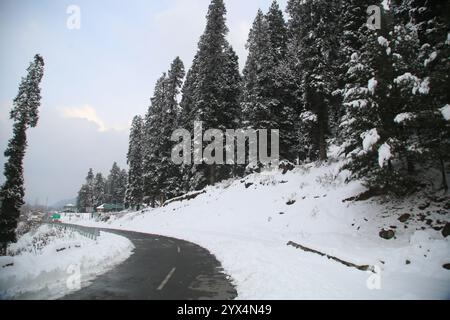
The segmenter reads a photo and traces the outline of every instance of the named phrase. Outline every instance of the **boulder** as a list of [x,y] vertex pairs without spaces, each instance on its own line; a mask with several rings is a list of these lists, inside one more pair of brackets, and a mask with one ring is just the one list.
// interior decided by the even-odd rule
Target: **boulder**
[[403,215],[399,217],[398,221],[401,221],[399,222],[404,223],[408,221],[411,217],[411,215],[409,214],[403,214]]
[[450,223],[447,222],[445,226],[442,231],[442,234],[445,238],[449,236],[450,234]]
[[384,239],[386,240],[390,240],[394,238],[395,236],[395,231],[391,230],[387,230],[383,229],[384,230],[380,231],[379,236]]

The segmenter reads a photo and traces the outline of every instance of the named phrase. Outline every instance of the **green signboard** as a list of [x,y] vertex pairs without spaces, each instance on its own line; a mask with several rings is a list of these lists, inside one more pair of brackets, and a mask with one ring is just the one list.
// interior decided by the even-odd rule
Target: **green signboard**
[[54,214],[53,216],[52,214],[52,219],[55,220],[61,219],[61,215],[59,214]]

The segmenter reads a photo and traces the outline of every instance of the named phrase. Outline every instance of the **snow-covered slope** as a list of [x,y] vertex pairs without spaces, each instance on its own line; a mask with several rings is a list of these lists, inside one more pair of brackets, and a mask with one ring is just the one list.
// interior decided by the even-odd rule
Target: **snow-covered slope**
[[102,232],[96,241],[83,237],[75,232],[63,231],[44,225],[36,230],[26,234],[19,239],[18,243],[11,245],[8,249],[13,252],[14,256],[0,257],[0,299],[55,299],[88,284],[94,277],[111,269],[128,258],[134,248],[131,242],[124,237]]
[[[192,200],[172,203],[165,207],[127,214],[107,223],[106,227],[138,231],[169,236],[192,241],[210,250],[221,261],[226,272],[233,277],[240,299],[411,299],[450,298],[450,271],[442,267],[450,261],[450,243],[440,232],[431,228],[428,223],[439,230],[450,217],[448,211],[441,208],[445,202],[430,205],[425,211],[418,209],[423,200],[417,198],[396,202],[381,198],[364,201],[342,201],[366,191],[359,182],[344,183],[348,173],[339,171],[340,162],[332,162],[324,165],[312,164],[301,166],[283,175],[279,170],[253,174],[241,180],[229,181],[207,188],[205,192]],[[308,252],[286,245],[290,241],[358,265],[371,265],[374,271],[361,271],[314,253]],[[382,229],[395,231],[395,238],[387,241],[378,235]],[[93,221],[78,221],[85,225],[106,225]],[[405,220],[405,212],[412,216],[405,222],[399,222]]]

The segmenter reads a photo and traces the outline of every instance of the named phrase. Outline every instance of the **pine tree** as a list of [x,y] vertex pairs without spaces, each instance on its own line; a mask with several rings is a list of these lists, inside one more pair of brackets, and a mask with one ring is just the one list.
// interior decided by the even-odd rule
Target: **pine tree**
[[127,189],[128,177],[128,173],[126,169],[121,169],[119,175],[119,184],[117,194],[117,199],[119,199],[116,204],[123,205],[125,204],[126,191]]
[[185,75],[183,62],[178,56],[172,63],[168,72],[163,74],[157,82],[155,88],[144,126],[144,148],[143,155],[144,191],[146,202],[155,206],[156,199],[162,204],[166,199],[180,195],[183,191],[181,180],[182,180],[182,169],[173,163],[171,159],[173,142],[172,144],[171,138],[173,131],[177,129],[184,124],[185,119],[179,104],[181,89]]
[[268,12],[265,17],[268,24],[270,43],[275,60],[276,64],[280,62],[285,58],[287,51],[288,38],[287,31],[287,26],[281,10],[276,0],[274,0],[271,5]]
[[79,211],[85,212],[89,212],[95,209],[96,200],[95,187],[95,178],[92,167],[89,170],[84,183],[80,189],[78,194],[77,203]]
[[156,202],[161,196],[162,181],[161,152],[162,138],[160,124],[167,96],[167,77],[165,72],[158,80],[155,86],[153,97],[151,99],[151,105],[149,108],[145,118],[144,131],[144,146],[143,155],[144,201],[148,204],[155,206]]
[[412,190],[413,182],[414,160],[418,153],[417,144],[418,138],[410,120],[414,117],[414,110],[429,90],[426,78],[420,78],[423,72],[418,59],[420,45],[416,30],[405,19],[404,13],[409,10],[399,9],[394,3],[392,12],[386,12],[387,18],[381,31],[370,30],[364,25],[358,30],[359,42],[364,44],[352,54],[348,71],[348,83],[344,91],[344,102],[346,113],[342,125],[344,134],[347,138],[345,147],[352,160],[347,165],[357,177],[364,178],[370,187],[401,195]]
[[249,35],[247,46],[249,53],[244,70],[244,85],[242,107],[244,114],[244,125],[256,129],[267,129],[278,128],[275,119],[275,111],[273,107],[274,101],[272,87],[273,89],[273,79],[275,60],[274,54],[270,40],[269,26],[262,11],[258,9],[258,12]]
[[[341,34],[339,38],[340,50],[339,60],[341,67],[339,70],[340,75],[338,84],[340,89],[344,88],[346,84],[351,82],[350,78],[351,74],[348,72],[352,66],[352,60],[353,54],[359,54],[364,43],[364,39],[360,34],[360,30],[367,22],[368,17],[366,12],[368,5],[366,0],[343,0],[340,12],[341,20]],[[345,114],[345,108],[342,108],[342,100],[337,110],[332,114],[330,116],[336,124],[336,137],[340,143],[345,139],[343,136],[343,129],[340,125],[340,121]]]
[[106,182],[102,174],[101,173],[97,173],[94,180],[93,185],[93,202],[94,208],[96,208],[104,203],[105,197]]
[[127,172],[120,169],[116,162],[114,162],[107,179],[106,186],[106,202],[119,205],[124,203],[125,198],[125,194],[127,182]]
[[[335,34],[339,34],[339,3],[322,0],[289,0],[287,10],[290,16],[289,27],[290,44],[289,45],[291,64],[294,68],[293,73],[300,75],[299,81],[301,96],[299,103],[303,105],[303,113],[300,117],[299,130],[299,138],[309,141],[309,145],[303,146],[302,149],[306,149],[308,158],[312,160],[320,159],[324,161],[327,157],[327,146],[326,139],[329,132],[329,106],[336,103],[333,95],[338,87],[337,81],[339,72],[338,58],[339,42]],[[302,123],[306,118],[308,123]]]
[[180,105],[180,110],[179,125],[184,128],[192,132],[194,124],[195,116],[194,112],[195,92],[196,85],[198,77],[198,53],[194,58],[191,68],[188,70],[185,81],[182,88],[182,97]]
[[244,125],[256,129],[280,129],[280,158],[292,161],[296,160],[296,147],[295,124],[296,120],[295,99],[291,93],[292,85],[291,80],[286,69],[287,65],[285,60],[287,48],[287,29],[282,13],[277,3],[273,2],[266,16],[259,10],[250,32],[247,47],[249,53],[244,72],[244,78],[242,107],[244,114]]
[[164,103],[160,117],[159,126],[161,133],[159,144],[160,166],[160,192],[163,200],[178,196],[182,193],[181,181],[182,177],[181,168],[173,163],[171,159],[173,142],[171,140],[172,133],[179,128],[181,110],[179,104],[179,97],[185,75],[184,64],[178,56],[172,63],[167,74],[165,98]]
[[127,208],[135,208],[139,211],[140,206],[143,202],[143,149],[144,145],[143,134],[143,118],[137,115],[133,120],[130,134],[129,145],[129,150],[127,156],[127,160],[129,167],[129,172],[125,203]]
[[77,196],[77,200],[76,202],[77,204],[77,208],[79,212],[83,212],[87,211],[86,209],[88,206],[87,202],[88,194],[88,188],[86,184],[83,184],[80,189]]
[[[410,172],[415,167],[410,165],[415,162],[420,163],[422,168],[425,164],[441,171],[443,189],[448,190],[447,174],[449,170],[446,164],[450,159],[450,125],[443,112],[449,104],[450,98],[449,90],[450,84],[450,62],[448,58],[450,54],[450,28],[448,22],[450,18],[450,4],[446,1],[398,0],[392,2],[392,9],[396,26],[397,38],[403,48],[401,57],[406,60],[403,64],[408,72],[397,78],[397,84],[400,88],[402,96],[409,97],[406,110],[401,116],[405,119],[399,124],[404,134],[404,138],[408,144],[403,153],[408,157]],[[409,56],[403,52],[410,52]],[[410,62],[414,58],[414,64]]]
[[40,86],[44,71],[44,63],[43,59],[40,55],[36,55],[29,67],[27,76],[23,78],[19,87],[19,91],[13,103],[13,109],[11,110],[10,117],[14,122],[13,137],[9,142],[5,155],[8,159],[5,165],[4,172],[6,180],[0,191],[0,244],[1,242],[0,254],[5,254],[7,244],[16,241],[16,236],[15,232],[20,214],[20,209],[24,203],[24,195],[23,162],[27,144],[26,129],[36,127],[38,120],[38,113],[41,99]]
[[394,106],[389,105],[390,87],[393,79],[392,66],[392,49],[388,40],[386,31],[370,30],[365,24],[359,27],[357,35],[362,47],[354,52],[350,58],[348,74],[348,82],[344,91],[344,105],[346,109],[346,114],[341,125],[344,130],[346,139],[345,148],[352,160],[347,167],[359,178],[366,178],[371,186],[376,186],[383,184],[379,179],[386,176],[386,172],[391,172],[391,144],[386,144],[391,136],[395,111]]
[[[226,10],[223,0],[212,0],[207,15],[207,25],[198,45],[198,50],[184,87],[183,92],[182,113],[184,121],[202,121],[204,130],[213,129],[223,130],[235,128],[240,110],[238,100],[240,93],[229,89],[234,88],[240,88],[240,79],[237,58],[226,39],[228,31],[225,19]],[[188,176],[190,180],[187,184],[193,189],[200,189],[208,184],[212,184],[231,175],[231,170],[224,166],[202,164],[193,166]]]

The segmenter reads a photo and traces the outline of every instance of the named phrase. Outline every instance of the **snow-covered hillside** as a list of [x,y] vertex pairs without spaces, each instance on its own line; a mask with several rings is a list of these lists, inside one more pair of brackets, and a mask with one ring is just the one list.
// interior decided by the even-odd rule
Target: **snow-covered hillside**
[[[383,299],[413,299],[450,298],[450,271],[442,267],[450,262],[450,242],[441,232],[449,217],[448,198],[443,197],[431,203],[425,198],[416,197],[399,201],[377,198],[361,201],[343,201],[366,191],[359,182],[344,183],[349,172],[340,172],[341,163],[332,161],[327,164],[318,165],[312,164],[300,166],[285,174],[278,170],[254,174],[240,180],[232,180],[208,188],[194,199],[173,202],[164,207],[126,214],[111,220],[106,224],[93,221],[79,221],[78,223],[164,235],[192,241],[210,250],[222,263],[225,270],[234,279],[240,299]],[[287,245],[289,241],[359,266],[367,264],[369,271],[362,271],[328,258]],[[382,230],[393,239],[387,240],[379,237]]]
[[114,267],[125,260],[132,254],[133,246],[129,240],[120,236],[102,232],[96,241],[83,237],[76,232],[64,231],[45,225],[24,235],[16,244],[10,245],[9,250],[13,256],[0,256],[0,299],[55,299],[88,284],[90,280]]

